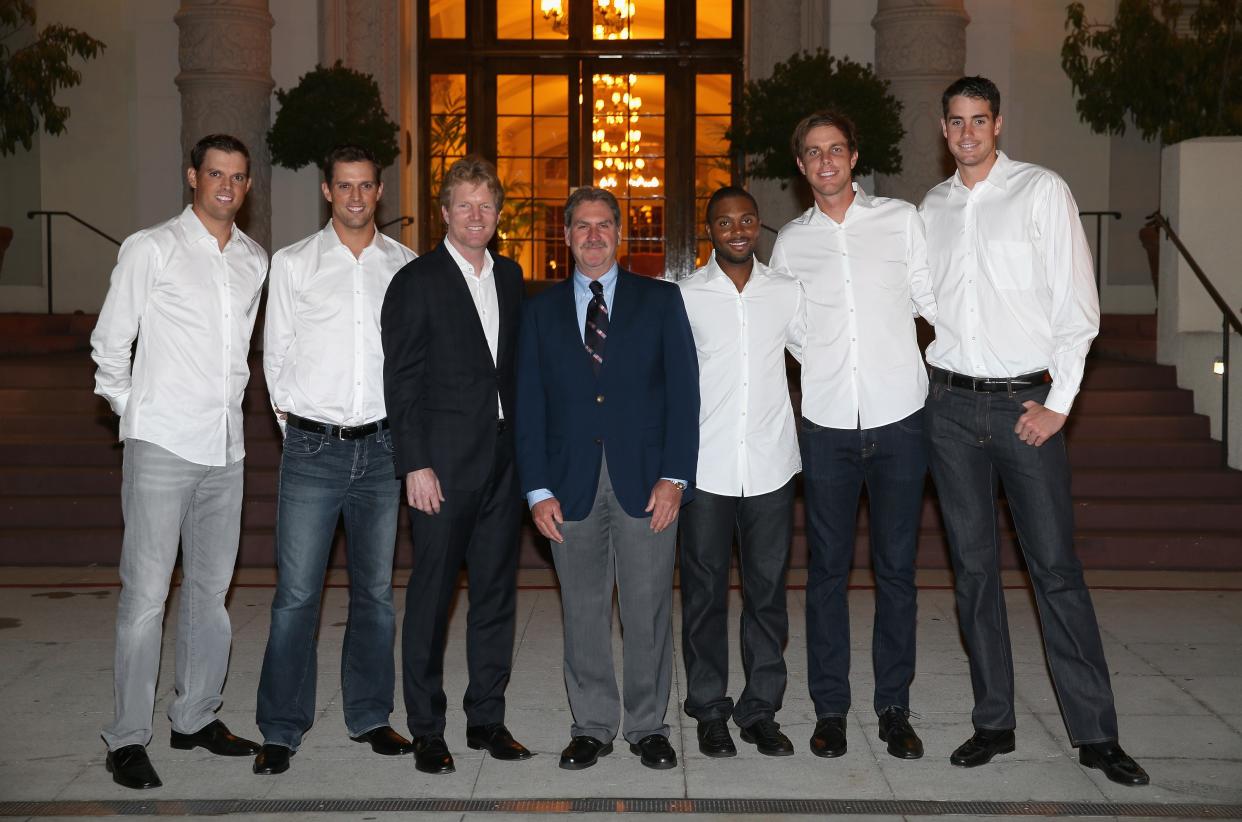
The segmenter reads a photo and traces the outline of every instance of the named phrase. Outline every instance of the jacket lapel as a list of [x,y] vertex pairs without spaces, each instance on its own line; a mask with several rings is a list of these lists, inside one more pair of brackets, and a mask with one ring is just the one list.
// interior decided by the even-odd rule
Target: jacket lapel
[[[490,362],[492,357],[482,322],[469,287],[464,280],[465,276],[455,260],[444,245],[443,239],[433,252],[441,256],[440,262],[449,281],[448,286],[449,291],[461,306],[461,311],[471,318],[463,320],[467,326],[474,329],[474,334],[466,333],[476,341],[476,347],[481,347],[481,354]],[[499,361],[500,349],[498,344],[497,361]],[[498,304],[500,300],[500,292],[498,287]],[[495,282],[495,274],[493,270],[493,279]]]

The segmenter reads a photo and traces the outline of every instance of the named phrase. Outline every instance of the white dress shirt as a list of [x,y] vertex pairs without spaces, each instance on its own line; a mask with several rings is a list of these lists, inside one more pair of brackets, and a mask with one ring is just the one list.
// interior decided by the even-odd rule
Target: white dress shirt
[[[108,293],[91,337],[93,359],[98,364],[95,393],[105,397],[120,418],[120,439],[138,439],[153,443],[192,463],[210,466],[228,465],[245,457],[241,403],[249,375],[247,355],[268,262],[267,253],[235,226],[223,250],[188,205],[178,217],[128,236],[121,248]],[[136,336],[139,342],[131,363],[131,347]]]
[[913,312],[935,323],[936,308],[929,280],[922,223],[914,206],[898,199],[869,196],[854,182],[854,199],[839,224],[815,205],[780,229],[772,255],[770,267],[789,273],[802,283],[806,298],[804,343],[800,358],[802,365],[802,415],[819,426],[846,429],[880,427],[903,419],[923,407],[927,392],[927,373],[917,343]]
[[322,230],[273,254],[264,331],[264,371],[273,408],[315,421],[349,427],[386,418],[383,385],[383,353],[380,335],[380,310],[389,283],[397,271],[417,255],[379,230],[358,258],[342,243],[330,219]]
[[929,364],[967,376],[1005,378],[1049,369],[1053,382],[1045,407],[1067,414],[1080,387],[1086,355],[1099,327],[1099,309],[1091,255],[1070,189],[1056,173],[1032,164],[1012,161],[1001,151],[987,178],[968,189],[957,174],[930,190],[920,208],[926,228],[932,280],[939,311],[935,340],[926,351]]
[[[481,272],[476,272],[475,268],[455,247],[447,235],[444,240],[444,245],[462,273],[473,301],[492,356],[493,364],[497,363],[499,332],[499,305],[497,289],[494,276],[494,260],[489,250],[484,249],[484,264]],[[499,392],[497,392],[498,419],[503,420],[504,414]]]
[[785,365],[784,348],[797,330],[802,308],[802,290],[795,279],[776,273],[756,259],[749,280],[741,292],[721,269],[713,252],[707,264],[679,282],[694,338],[700,374],[700,445],[697,474],[697,487],[711,493],[735,497],[760,495],[779,489],[802,467]]

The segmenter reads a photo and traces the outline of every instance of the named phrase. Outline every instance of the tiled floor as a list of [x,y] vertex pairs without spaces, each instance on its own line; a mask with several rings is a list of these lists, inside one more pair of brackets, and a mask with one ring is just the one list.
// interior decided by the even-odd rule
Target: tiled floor
[[[508,726],[537,756],[527,763],[501,763],[466,748],[460,699],[465,685],[464,644],[466,597],[462,596],[452,622],[447,657],[448,741],[457,761],[457,774],[433,777],[415,771],[410,758],[381,758],[347,739],[341,715],[338,665],[347,601],[345,589],[333,586],[326,592],[320,644],[319,717],[286,775],[254,777],[249,762],[169,749],[166,710],[172,685],[172,645],[166,642],[150,755],[166,787],[139,795],[115,786],[104,769],[99,729],[110,718],[115,569],[0,568],[0,699],[7,709],[0,723],[0,802],[69,800],[272,799],[415,797],[512,799],[573,797],[893,799],[1242,804],[1242,574],[1091,574],[1120,716],[1123,744],[1153,776],[1149,788],[1123,788],[1078,765],[1066,737],[1044,665],[1031,598],[1015,574],[1007,594],[1017,676],[1018,750],[976,770],[952,768],[947,756],[970,732],[970,685],[947,576],[933,572],[920,574],[919,666],[911,697],[928,756],[916,762],[886,756],[870,709],[869,615],[875,600],[864,575],[850,595],[854,637],[854,712],[848,720],[850,753],[837,760],[817,760],[805,747],[815,719],[806,688],[804,597],[795,575],[790,595],[789,686],[779,720],[798,748],[794,757],[765,758],[740,741],[738,758],[706,760],[694,745],[694,723],[680,712],[684,675],[678,662],[668,716],[680,767],[663,773],[644,769],[623,746],[591,770],[570,773],[557,768],[557,754],[567,740],[570,719],[562,682],[560,604],[550,574],[523,572],[514,674],[508,692]],[[229,603],[236,637],[222,718],[241,735],[254,737],[255,690],[268,626],[271,572],[242,571]],[[420,819],[496,819],[499,815],[452,812]],[[394,726],[404,731],[398,692]],[[740,682],[740,662],[734,649],[733,672]],[[731,628],[736,638],[737,595]],[[620,665],[619,631],[613,645]]]

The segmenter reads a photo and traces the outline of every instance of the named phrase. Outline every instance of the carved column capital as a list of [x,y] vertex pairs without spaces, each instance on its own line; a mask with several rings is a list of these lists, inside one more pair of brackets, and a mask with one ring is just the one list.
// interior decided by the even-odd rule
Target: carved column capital
[[270,247],[270,159],[265,139],[270,122],[270,98],[274,83],[271,74],[271,30],[274,22],[266,0],[182,0],[174,19],[179,29],[179,72],[175,81],[181,93],[183,158],[187,158],[194,143],[206,134],[224,132],[240,138],[250,150],[252,187],[238,224],[260,244]]

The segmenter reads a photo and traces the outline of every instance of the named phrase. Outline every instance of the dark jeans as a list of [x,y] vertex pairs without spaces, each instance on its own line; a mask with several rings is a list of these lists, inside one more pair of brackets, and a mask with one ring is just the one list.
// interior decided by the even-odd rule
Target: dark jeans
[[511,671],[514,640],[517,573],[522,500],[516,475],[512,432],[499,432],[492,469],[484,486],[470,490],[444,488],[440,512],[430,516],[410,507],[413,542],[413,559],[402,629],[403,689],[410,731],[415,737],[444,732],[447,700],[443,687],[444,654],[447,625],[462,563],[467,567],[469,608],[467,617],[466,650],[469,683],[463,700],[468,727],[505,721],[505,693]]
[[809,553],[806,605],[809,686],[817,717],[844,716],[850,707],[850,637],[847,595],[848,577],[854,553],[860,492],[865,483],[868,494],[872,566],[877,586],[872,646],[875,687],[873,702],[877,714],[889,707],[909,708],[909,687],[915,672],[917,596],[914,577],[916,552],[927,463],[923,435],[922,409],[899,421],[871,429],[837,429],[818,426],[804,419],[801,440]]
[[265,742],[297,749],[315,717],[318,623],[326,568],[338,519],[344,514],[350,596],[341,663],[344,718],[351,737],[388,723],[393,707],[395,618],[392,600],[392,572],[400,488],[393,475],[393,452],[388,430],[354,442],[288,428],[286,435],[279,479],[276,535],[277,587],[271,611],[271,627],[257,696],[257,723]]
[[926,407],[931,466],[948,535],[955,572],[957,609],[969,656],[975,703],[972,722],[979,729],[1011,729],[1015,727],[1012,653],[999,568],[996,500],[998,479],[1003,485],[1035,594],[1048,664],[1072,743],[1078,745],[1117,739],[1117,723],[1110,681],[1094,610],[1074,548],[1069,466],[1063,432],[1036,448],[1023,443],[1013,431],[1026,400],[1045,401],[1049,384],[1009,393],[980,393],[933,383]]
[[[681,510],[680,582],[682,603],[683,648],[687,677],[686,713],[700,721],[732,718],[742,728],[760,719],[773,719],[781,706],[788,674],[782,653],[788,636],[786,577],[791,539],[795,482],[791,478],[783,487],[769,493],[748,497],[721,496],[697,489],[694,500]],[[727,694],[729,571],[735,530],[738,538],[743,602],[741,621],[742,660],[746,684],[736,706]]]

